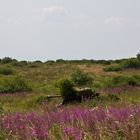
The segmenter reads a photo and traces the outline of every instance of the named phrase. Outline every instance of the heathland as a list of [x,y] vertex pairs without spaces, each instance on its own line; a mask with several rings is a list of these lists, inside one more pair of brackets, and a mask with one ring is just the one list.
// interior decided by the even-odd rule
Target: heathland
[[[5,140],[5,139],[12,140],[90,140],[130,140],[140,140],[140,53],[137,56],[133,58],[114,60],[66,60],[60,59],[55,61],[51,60],[45,62],[37,61],[32,62],[28,61],[20,61],[7,57],[0,59],[0,135],[0,139]],[[71,97],[73,93],[68,86],[81,87],[90,87],[95,93],[99,93],[99,96],[91,99],[87,99],[80,102],[69,103],[66,105],[59,106],[64,97],[48,98],[48,95],[61,95],[63,91],[61,86],[63,81],[63,88],[67,89],[63,92]]]

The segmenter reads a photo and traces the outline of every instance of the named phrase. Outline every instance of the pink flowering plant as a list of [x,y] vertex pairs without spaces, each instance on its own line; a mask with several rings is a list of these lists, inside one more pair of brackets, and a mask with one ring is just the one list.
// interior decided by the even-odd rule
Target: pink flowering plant
[[103,107],[95,108],[86,108],[78,107],[72,106],[74,107],[67,107],[59,108],[54,111],[49,111],[45,112],[40,115],[38,115],[35,113],[22,114],[22,113],[5,114],[2,119],[3,129],[5,129],[8,139],[12,140],[16,139],[27,140],[53,140],[57,139],[64,140],[62,139],[69,140],[91,140],[95,139],[99,140],[104,139],[125,139],[130,140],[128,139],[134,140],[140,138],[140,106],[132,106],[126,107],[124,106],[119,108],[117,107],[101,108]]

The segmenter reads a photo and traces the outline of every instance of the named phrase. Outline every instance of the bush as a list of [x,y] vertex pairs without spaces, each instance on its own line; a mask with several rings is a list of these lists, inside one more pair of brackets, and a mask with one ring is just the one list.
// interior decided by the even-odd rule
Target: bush
[[7,67],[0,67],[0,74],[5,75],[10,75],[14,74],[14,71],[11,69]]
[[140,85],[140,80],[134,76],[117,76],[113,78],[112,81],[114,86],[125,85],[138,86]]
[[36,68],[40,66],[36,63],[28,63],[28,67],[31,68]]
[[136,59],[137,58],[132,58],[130,59],[129,59],[125,61],[124,60],[123,67],[126,68],[137,68],[135,69],[140,68],[140,60]]
[[0,93],[8,93],[23,92],[27,92],[31,91],[31,88],[28,84],[22,77],[18,76],[13,76],[15,77],[9,78],[11,77],[7,78],[0,79]]
[[140,53],[137,54],[137,59],[140,60]]
[[112,62],[112,60],[95,60],[96,64],[97,64],[110,65]]
[[62,59],[58,59],[57,61],[56,59],[56,63],[65,63],[66,61]]
[[62,98],[66,101],[69,101],[75,99],[76,97],[75,91],[73,87],[74,86],[71,80],[66,79],[61,81],[60,82],[60,90]]
[[133,75],[134,78],[140,82],[140,75]]
[[53,60],[49,60],[44,63],[50,65],[56,64],[55,63],[55,61]]
[[74,84],[74,85],[79,86],[87,86],[88,84],[88,86],[92,85],[92,81],[93,81],[92,77],[87,73],[85,73],[81,71],[78,69],[71,75],[72,79],[72,80]]
[[43,62],[39,60],[35,60],[37,61],[33,61],[33,63],[37,63],[42,64]]
[[108,72],[121,71],[124,69],[120,66],[109,66],[111,67],[107,67],[103,69],[104,71]]
[[6,58],[1,59],[1,63],[4,64],[9,63],[13,61],[13,59],[9,57],[4,57]]

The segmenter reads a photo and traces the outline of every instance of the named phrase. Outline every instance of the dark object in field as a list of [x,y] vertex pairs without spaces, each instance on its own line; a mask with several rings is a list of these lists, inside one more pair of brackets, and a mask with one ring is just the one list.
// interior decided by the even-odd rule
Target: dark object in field
[[49,95],[48,94],[47,99],[54,98],[61,97],[61,95]]
[[37,104],[46,104],[49,100],[50,102],[50,98],[51,99],[62,97],[61,95],[48,95],[46,96],[41,96],[37,97],[36,101],[34,102]]
[[94,90],[93,92],[91,88],[75,88],[75,94],[74,98],[68,99],[63,99],[62,105],[64,105],[70,103],[79,103],[85,100],[90,100],[95,97],[98,97],[99,95],[99,93],[95,93]]

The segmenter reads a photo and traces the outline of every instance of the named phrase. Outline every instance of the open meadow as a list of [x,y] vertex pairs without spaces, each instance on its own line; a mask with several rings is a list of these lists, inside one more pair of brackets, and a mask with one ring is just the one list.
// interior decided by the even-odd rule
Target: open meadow
[[[64,60],[50,61],[45,62],[37,61],[33,62],[19,61],[9,58],[4,58],[0,60],[0,139],[3,140],[140,140],[140,60],[138,54],[136,58],[116,60],[74,60],[68,61]],[[61,82],[66,80],[70,81],[74,87],[79,87],[83,88],[88,87],[95,93],[99,93],[99,96],[91,98],[87,98],[79,102],[69,102],[65,105],[60,105],[65,98],[72,96],[72,92],[69,86],[64,81],[63,83],[65,91],[60,88]],[[47,98],[53,95],[62,95],[62,97]],[[66,96],[62,94],[68,94]]]

